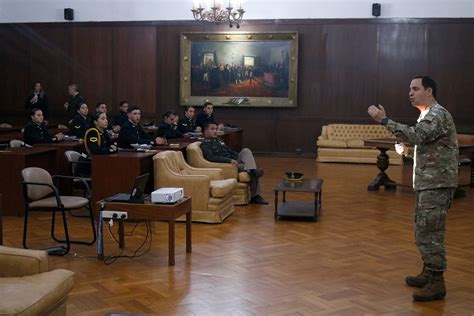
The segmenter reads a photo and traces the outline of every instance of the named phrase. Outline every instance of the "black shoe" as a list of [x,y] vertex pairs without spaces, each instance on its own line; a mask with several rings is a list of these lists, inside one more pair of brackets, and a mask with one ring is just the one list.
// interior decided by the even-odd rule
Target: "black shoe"
[[264,174],[264,170],[262,169],[252,169],[248,171],[246,172],[248,172],[250,176],[254,176],[258,178],[262,177]]
[[256,204],[265,205],[270,204],[259,195],[255,195],[257,196],[252,197],[250,201],[250,204]]

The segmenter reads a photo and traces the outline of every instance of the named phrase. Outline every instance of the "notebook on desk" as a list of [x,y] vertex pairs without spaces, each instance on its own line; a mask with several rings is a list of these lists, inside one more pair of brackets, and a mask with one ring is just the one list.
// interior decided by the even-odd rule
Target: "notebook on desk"
[[144,192],[146,188],[150,174],[148,173],[142,175],[135,178],[134,184],[132,190],[131,194],[125,193],[119,193],[104,200],[107,202],[132,203],[144,203]]

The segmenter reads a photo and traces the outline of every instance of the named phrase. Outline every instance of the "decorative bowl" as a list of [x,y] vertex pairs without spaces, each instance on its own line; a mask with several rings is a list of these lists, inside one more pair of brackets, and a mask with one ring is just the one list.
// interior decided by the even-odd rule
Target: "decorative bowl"
[[286,179],[289,181],[302,181],[303,179],[303,173],[295,172],[286,172]]

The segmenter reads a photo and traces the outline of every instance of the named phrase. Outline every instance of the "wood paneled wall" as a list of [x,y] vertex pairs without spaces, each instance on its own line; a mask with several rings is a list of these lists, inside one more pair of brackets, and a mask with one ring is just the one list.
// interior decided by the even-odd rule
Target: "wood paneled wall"
[[[474,98],[474,19],[343,19],[339,20],[293,20],[249,21],[242,26],[241,31],[299,31],[299,68],[298,107],[293,109],[246,109],[216,108],[217,119],[244,127],[244,144],[257,152],[295,152],[298,148],[307,153],[315,152],[315,140],[324,124],[336,122],[359,123],[371,123],[365,109],[371,104],[383,104],[392,118],[412,124],[417,117],[417,111],[409,106],[407,99],[409,80],[417,74],[430,74],[439,84],[438,100],[451,111],[460,130],[474,130],[474,108],[470,103]],[[167,110],[181,111],[179,105],[179,36],[180,32],[223,31],[236,31],[225,26],[208,25],[184,21],[179,22],[67,23],[27,24],[0,24],[0,69],[3,78],[0,90],[0,108],[2,120],[22,121],[23,115],[23,102],[34,81],[40,81],[46,86],[54,122],[64,120],[63,105],[67,98],[66,89],[70,82],[76,82],[91,108],[99,101],[105,101],[115,112],[118,101],[124,99],[141,106],[146,118],[160,121],[161,113]]]

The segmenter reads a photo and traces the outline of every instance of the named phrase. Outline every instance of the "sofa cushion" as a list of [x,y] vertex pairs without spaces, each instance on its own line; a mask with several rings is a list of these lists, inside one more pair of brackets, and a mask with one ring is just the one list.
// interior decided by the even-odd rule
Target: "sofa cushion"
[[63,300],[71,290],[74,284],[73,277],[74,273],[70,271],[61,269],[51,271],[23,277],[13,277],[1,278],[0,283],[0,315],[8,314],[23,315],[42,315]]
[[235,187],[237,183],[236,179],[226,179],[224,180],[217,180],[211,181],[210,187],[211,191],[211,196],[214,197],[224,197],[230,194],[232,194]]
[[345,141],[339,140],[318,140],[317,142],[317,146],[321,147],[338,148],[347,148],[347,145]]
[[29,250],[0,246],[0,277],[16,277],[29,275],[48,271],[48,256],[46,251],[38,250]]
[[366,146],[364,145],[364,141],[361,139],[350,139],[348,140],[347,141],[347,148],[363,148],[361,149],[371,148],[370,146]]

